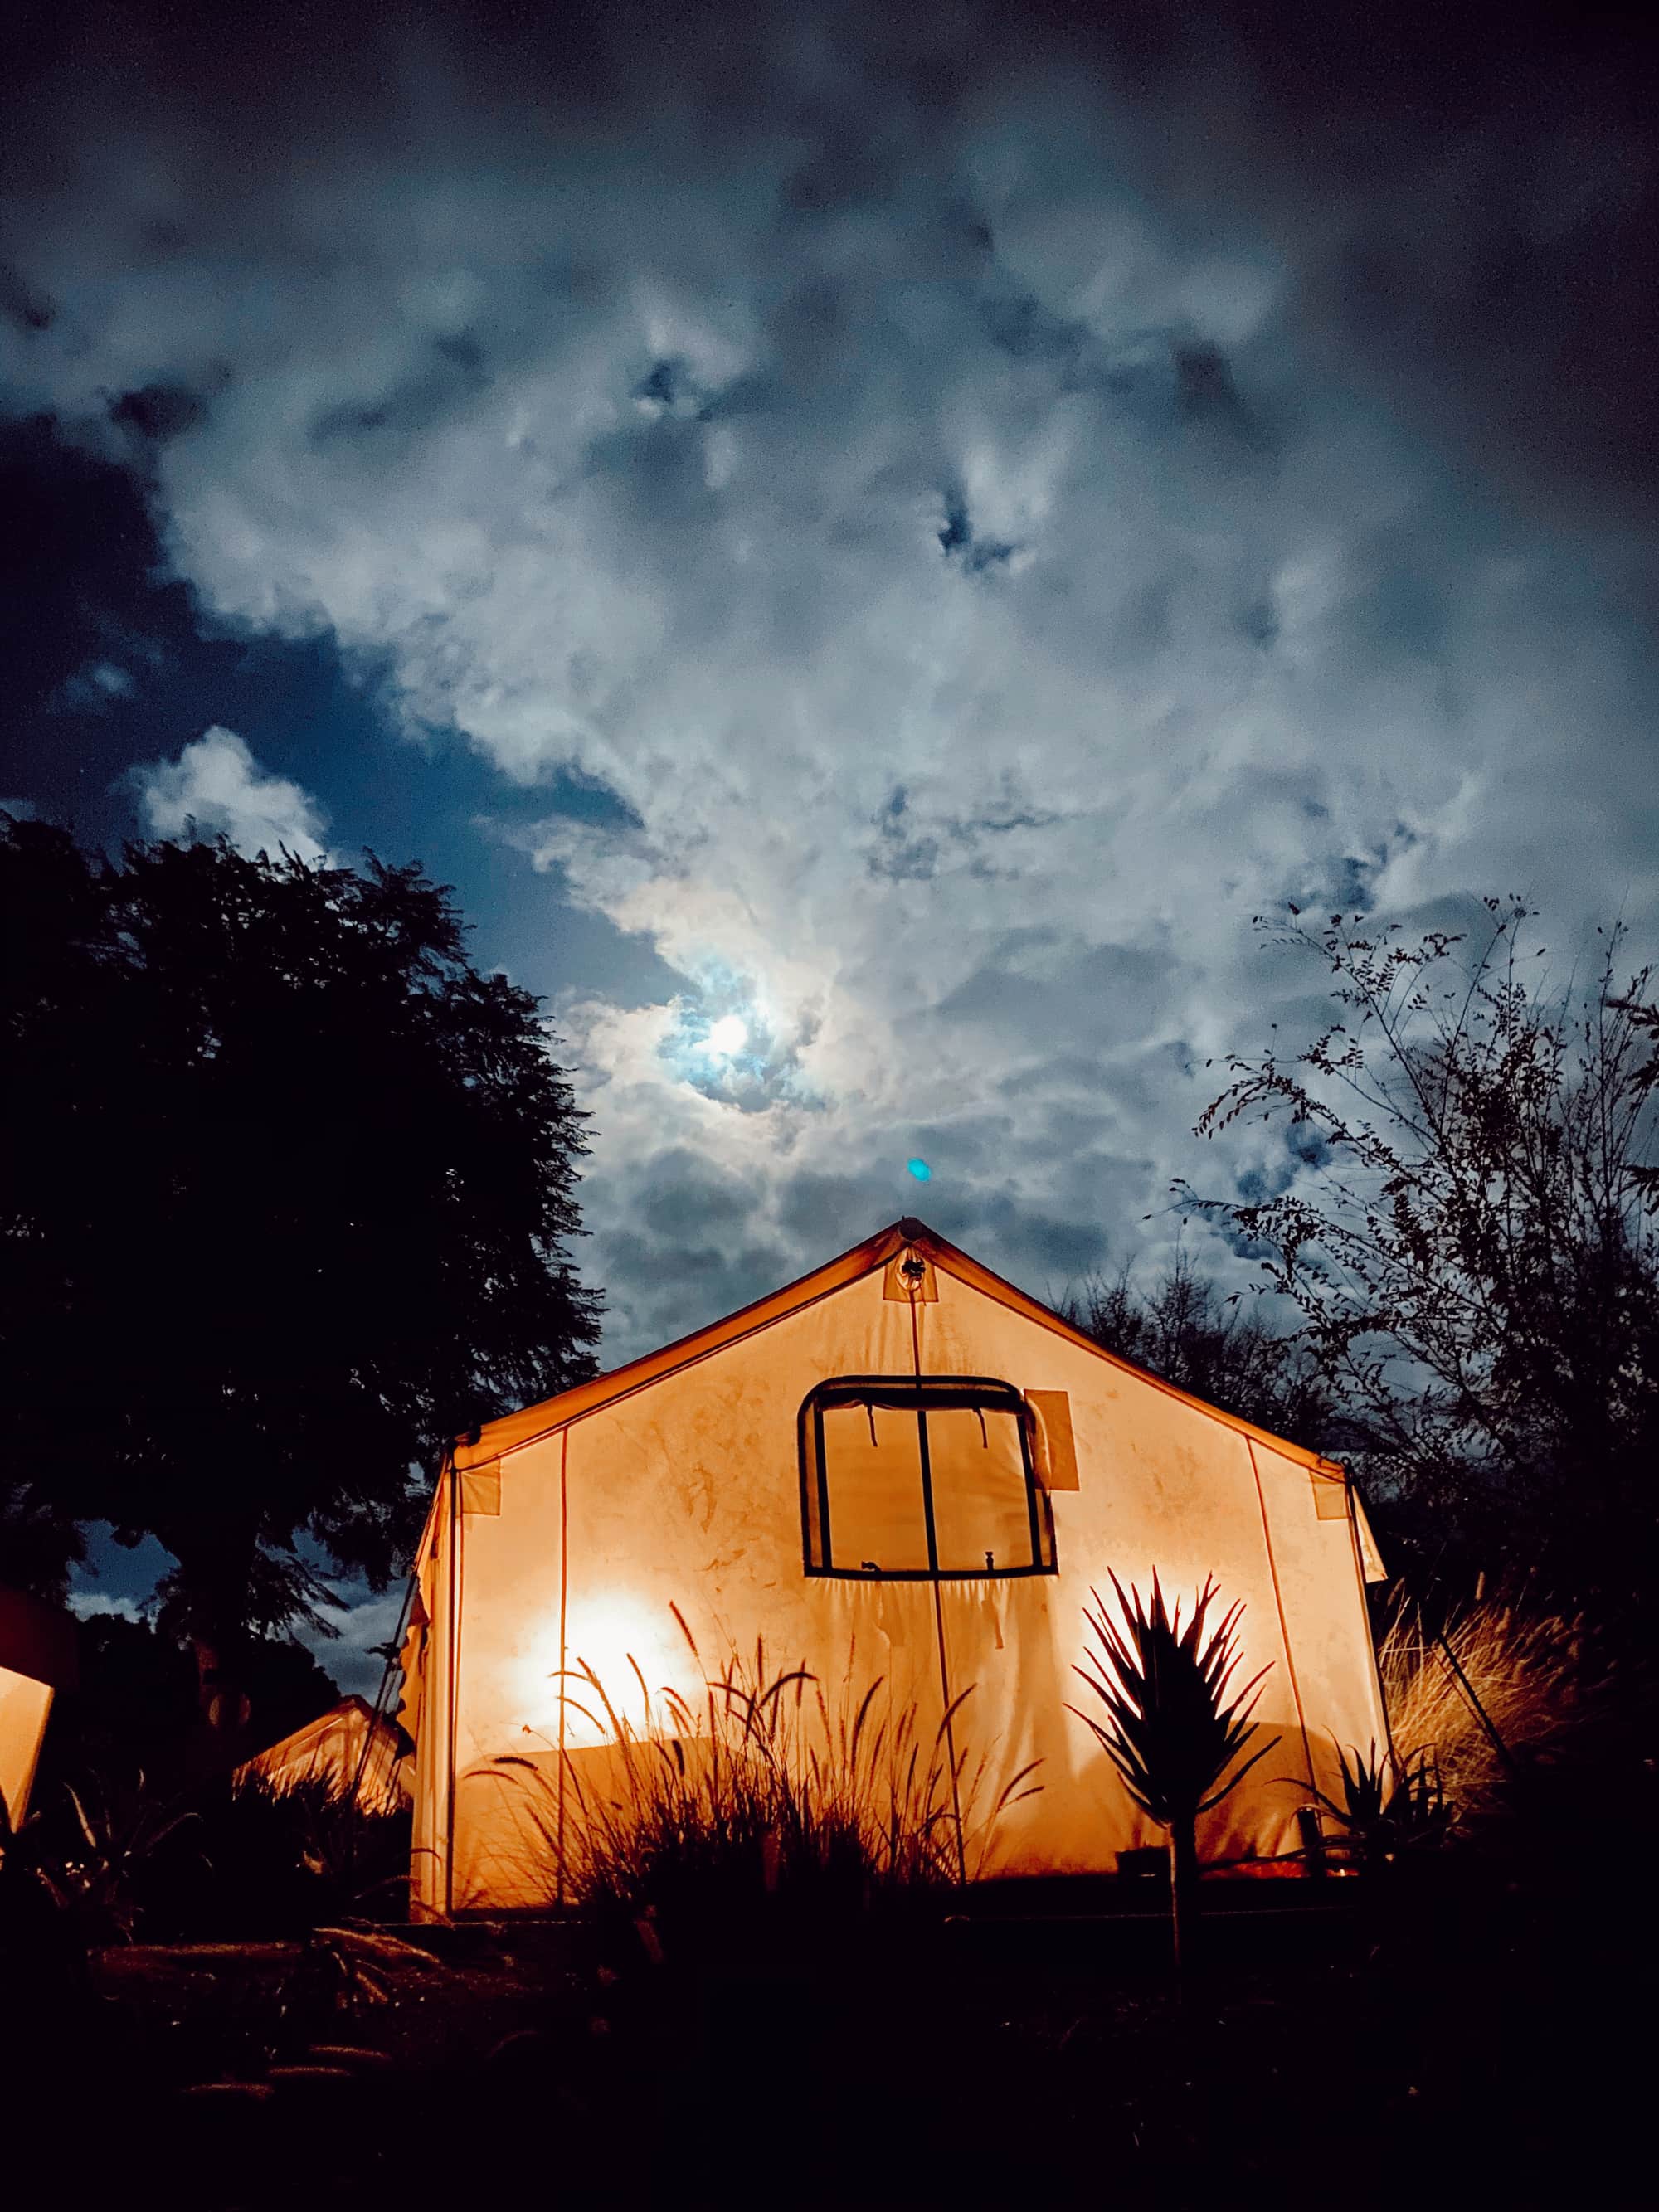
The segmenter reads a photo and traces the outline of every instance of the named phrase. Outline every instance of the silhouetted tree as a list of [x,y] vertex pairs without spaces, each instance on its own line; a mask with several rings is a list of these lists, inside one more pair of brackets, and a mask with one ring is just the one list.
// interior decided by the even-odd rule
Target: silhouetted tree
[[205,1711],[235,1725],[242,1640],[310,1618],[326,1589],[313,1560],[383,1585],[404,1560],[421,1507],[420,1463],[474,1420],[562,1387],[591,1371],[598,1307],[571,1267],[581,1122],[532,995],[470,964],[453,897],[414,866],[356,870],[240,854],[224,843],[130,847],[119,865],[84,854],[59,830],[0,817],[0,905],[8,943],[0,997],[6,1058],[0,1280],[9,1461],[48,1515],[110,1521],[124,1542],[152,1534],[173,1556],[167,1616],[196,1645]]
[[1659,1559],[1659,1236],[1655,1235],[1655,1077],[1644,1041],[1656,1032],[1645,971],[1614,990],[1620,933],[1605,933],[1599,972],[1586,988],[1549,997],[1521,966],[1525,908],[1493,900],[1478,941],[1434,930],[1413,939],[1351,922],[1265,924],[1274,943],[1322,963],[1341,1017],[1302,1052],[1230,1060],[1233,1080],[1198,1125],[1209,1134],[1253,1112],[1292,1126],[1301,1166],[1285,1189],[1257,1203],[1212,1207],[1256,1247],[1270,1285],[1299,1307],[1306,1341],[1354,1430],[1351,1451],[1381,1492],[1406,1507],[1419,1542],[1492,1565],[1519,1559],[1583,1595],[1618,1602],[1650,1589]]
[[1061,1308],[1066,1318],[1109,1351],[1220,1407],[1311,1449],[1327,1449],[1339,1431],[1330,1389],[1316,1362],[1295,1333],[1279,1334],[1241,1293],[1225,1294],[1212,1281],[1195,1272],[1183,1250],[1158,1280],[1144,1291],[1134,1287],[1127,1271],[1115,1280],[1093,1278]]
[[61,1600],[68,1590],[70,1565],[84,1556],[84,1540],[81,1528],[35,1474],[21,1471],[0,1480],[0,1579],[9,1586],[49,1600]]

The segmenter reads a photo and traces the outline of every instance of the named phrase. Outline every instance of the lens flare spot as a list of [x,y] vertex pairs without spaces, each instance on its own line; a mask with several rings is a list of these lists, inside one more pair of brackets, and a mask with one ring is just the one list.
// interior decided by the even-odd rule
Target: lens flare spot
[[931,1180],[932,1170],[928,1164],[922,1158],[912,1158],[907,1163],[908,1173],[919,1182],[926,1182]]

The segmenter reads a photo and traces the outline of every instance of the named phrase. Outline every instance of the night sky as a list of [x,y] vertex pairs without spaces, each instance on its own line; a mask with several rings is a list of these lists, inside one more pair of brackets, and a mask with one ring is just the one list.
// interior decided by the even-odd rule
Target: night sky
[[[100,842],[221,830],[245,848],[421,860],[462,897],[480,959],[547,996],[592,1120],[582,1267],[608,1294],[607,1364],[729,1310],[910,1210],[1040,1295],[1187,1248],[1231,1280],[1245,1264],[1168,1202],[1174,1175],[1221,1195],[1283,1186],[1299,1169],[1279,1132],[1247,1131],[1224,1152],[1191,1136],[1226,1050],[1294,1042],[1319,1014],[1319,978],[1262,951],[1250,917],[1284,905],[1459,926],[1485,891],[1528,896],[1565,983],[1595,921],[1622,914],[1638,957],[1658,940],[1659,166],[1652,44],[1595,14],[1309,5],[1032,9],[287,7],[267,34],[229,10],[27,8],[8,65],[0,278],[0,549],[7,713],[0,799]],[[128,1602],[154,1562],[99,1550],[104,1602]],[[378,1603],[347,1624],[356,1644],[390,1626]]]

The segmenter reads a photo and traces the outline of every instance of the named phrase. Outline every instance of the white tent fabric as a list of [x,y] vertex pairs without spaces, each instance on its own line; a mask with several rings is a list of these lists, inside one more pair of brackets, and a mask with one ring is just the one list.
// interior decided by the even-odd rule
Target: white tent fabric
[[356,1789],[359,1803],[368,1812],[391,1812],[408,1802],[409,1793],[402,1766],[403,1747],[397,1729],[383,1718],[378,1722],[362,1698],[352,1695],[238,1768],[238,1778],[254,1775],[281,1792],[313,1782],[325,1784],[331,1796],[344,1796]]
[[55,1691],[74,1687],[76,1673],[73,1620],[60,1609],[15,1590],[0,1588],[0,1800],[14,1828],[24,1819]]
[[[650,1734],[684,1732],[672,1699],[702,1706],[708,1673],[761,1639],[778,1666],[803,1665],[836,1703],[882,1678],[884,1696],[908,1702],[924,1738],[965,1691],[953,1728],[987,1778],[976,1806],[960,1808],[970,1874],[1111,1871],[1119,1851],[1158,1840],[1068,1701],[1080,1692],[1084,1603],[1109,1577],[1187,1598],[1212,1574],[1226,1604],[1243,1600],[1243,1674],[1268,1668],[1258,1719],[1279,1744],[1202,1827],[1206,1856],[1267,1856],[1291,1846],[1297,1805],[1336,1783],[1335,1742],[1363,1747],[1388,1741],[1364,1589],[1382,1567],[1345,1470],[1136,1370],[915,1221],[902,1221],[755,1306],[646,1358],[495,1423],[455,1449],[426,1524],[404,1662],[404,1725],[416,1737],[413,1897],[423,1914],[535,1908],[558,1891],[565,1797],[614,1736],[580,1672],[589,1668]],[[1011,1776],[1034,1759],[1041,1788],[988,1828],[975,1824]]]

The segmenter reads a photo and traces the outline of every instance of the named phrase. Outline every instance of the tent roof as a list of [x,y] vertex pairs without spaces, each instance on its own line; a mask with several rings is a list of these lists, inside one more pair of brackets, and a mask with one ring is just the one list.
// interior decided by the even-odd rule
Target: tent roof
[[295,1753],[313,1741],[322,1738],[355,1715],[360,1717],[366,1724],[374,1717],[368,1701],[356,1692],[346,1695],[310,1721],[304,1723],[252,1756],[247,1764],[254,1765],[277,1753]]
[[453,1462],[461,1472],[494,1462],[790,1316],[884,1267],[906,1247],[914,1247],[939,1269],[1097,1357],[1297,1462],[1336,1477],[1344,1472],[1335,1463],[1188,1394],[1101,1346],[1048,1308],[998,1276],[915,1218],[905,1217],[794,1282],[678,1340],[547,1400],[483,1425],[476,1442],[456,1442]]
[[398,1774],[410,1741],[404,1730],[387,1716],[377,1714],[362,1697],[350,1693],[311,1721],[241,1764],[234,1771],[239,1782],[258,1776],[279,1792],[307,1779],[321,1784],[331,1795],[355,1795],[359,1804],[372,1811],[390,1811],[408,1795]]

